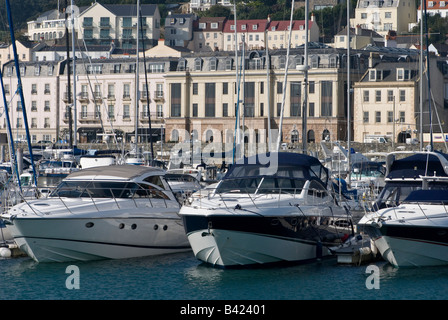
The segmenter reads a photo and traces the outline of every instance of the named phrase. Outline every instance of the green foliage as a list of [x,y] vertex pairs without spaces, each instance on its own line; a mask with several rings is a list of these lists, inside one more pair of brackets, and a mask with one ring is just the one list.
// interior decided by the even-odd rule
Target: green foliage
[[[447,39],[448,29],[448,17],[443,18],[440,14],[436,14],[432,16],[428,16],[427,25],[429,36],[429,42],[435,44],[444,44]],[[420,23],[415,27],[413,28],[412,33],[420,33]],[[424,21],[423,27],[426,27]]]

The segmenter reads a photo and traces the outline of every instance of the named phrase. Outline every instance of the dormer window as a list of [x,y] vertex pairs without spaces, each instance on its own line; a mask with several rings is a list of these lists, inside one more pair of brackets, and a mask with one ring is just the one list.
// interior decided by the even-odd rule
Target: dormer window
[[232,70],[232,61],[233,63],[232,59],[228,58],[227,60],[226,58],[226,67],[225,65],[226,70]]
[[209,63],[209,67],[210,71],[216,71],[217,69],[217,59],[213,57],[213,58],[210,59]]
[[235,29],[235,25],[232,25],[231,24],[230,29],[234,31]]
[[206,23],[199,23],[199,29],[205,29],[206,27]]
[[369,72],[369,81],[375,81],[382,80],[383,78],[383,72],[382,70],[372,69]]
[[258,26],[256,25],[252,25],[252,30],[257,30]]
[[246,25],[243,24],[241,27],[242,30],[246,30]]
[[178,64],[177,71],[185,71],[186,69],[186,60],[184,59],[180,59],[182,60],[179,60]]
[[198,57],[195,61],[195,65],[194,70],[197,71],[201,71],[202,64],[202,60],[199,58]]
[[397,68],[397,78],[396,76],[397,81],[401,81],[410,80],[411,73],[410,70],[402,68]]
[[439,3],[439,7],[445,7],[445,1],[440,1]]
[[434,6],[434,2],[433,1],[429,1],[428,4],[429,7],[433,7]]
[[272,26],[271,29],[271,31],[276,31],[276,27],[274,26]]
[[218,23],[214,22],[216,23],[211,23],[211,29],[218,29]]

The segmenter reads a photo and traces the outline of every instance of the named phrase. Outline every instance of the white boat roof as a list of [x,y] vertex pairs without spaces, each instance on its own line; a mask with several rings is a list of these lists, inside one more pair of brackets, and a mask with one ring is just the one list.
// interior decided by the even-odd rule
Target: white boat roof
[[149,176],[155,174],[164,174],[164,171],[159,168],[140,165],[111,165],[107,166],[101,166],[88,168],[71,173],[65,180],[82,180],[87,179],[91,180],[93,179],[97,180],[104,179],[110,180],[112,179],[127,180],[131,180],[141,176]]

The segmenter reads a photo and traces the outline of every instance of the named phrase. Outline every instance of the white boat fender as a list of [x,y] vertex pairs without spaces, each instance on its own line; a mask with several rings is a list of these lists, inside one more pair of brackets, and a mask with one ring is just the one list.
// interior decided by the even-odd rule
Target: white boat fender
[[11,250],[7,247],[2,245],[0,248],[0,257],[4,258],[8,258],[11,257]]
[[367,255],[371,254],[372,251],[371,251],[370,247],[361,247],[360,249],[359,247],[359,252],[361,256]]

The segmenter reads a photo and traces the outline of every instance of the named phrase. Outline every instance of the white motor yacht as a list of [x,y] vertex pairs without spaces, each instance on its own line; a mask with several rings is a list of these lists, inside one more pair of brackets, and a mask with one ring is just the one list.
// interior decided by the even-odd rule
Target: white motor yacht
[[419,152],[395,161],[393,153],[388,160],[388,169],[385,187],[374,205],[374,210],[363,217],[358,223],[358,231],[368,234],[383,258],[396,267],[447,265],[448,263],[448,155],[437,152]]
[[24,202],[13,207],[1,216],[6,222],[18,246],[37,262],[108,259],[116,259],[137,257],[171,253],[191,250],[180,218],[178,214],[180,206],[169,185],[164,179],[164,171],[156,168],[131,165],[115,165],[111,166],[89,168],[71,174],[60,183],[56,190],[51,193],[48,198]]
[[243,159],[232,165],[226,175],[218,184],[214,191],[207,190],[204,196],[200,195],[201,191],[195,193],[180,210],[187,235],[195,256],[200,260],[217,267],[232,267],[262,265],[273,263],[310,261],[332,254],[328,248],[340,242],[341,238],[353,232],[350,214],[336,203],[327,188],[328,180],[328,170],[316,158],[301,154],[282,152],[262,154]]

